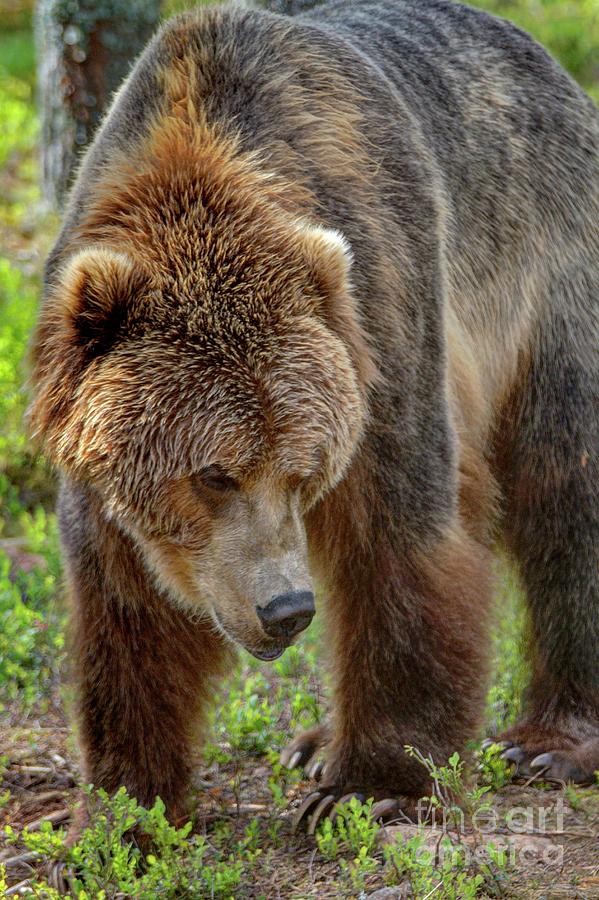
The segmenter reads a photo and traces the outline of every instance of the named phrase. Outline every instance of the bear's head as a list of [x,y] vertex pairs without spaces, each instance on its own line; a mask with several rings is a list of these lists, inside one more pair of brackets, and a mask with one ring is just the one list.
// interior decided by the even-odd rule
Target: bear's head
[[48,457],[71,478],[100,495],[105,510],[137,544],[148,569],[170,599],[195,615],[210,617],[217,628],[260,658],[276,658],[314,614],[303,515],[342,479],[358,446],[364,425],[366,387],[374,372],[349,284],[350,252],[341,234],[301,221],[275,243],[254,236],[251,254],[246,241],[221,241],[213,231],[189,248],[172,227],[169,241],[149,243],[145,254],[134,241],[103,241],[77,248],[54,279],[34,339],[34,397],[29,416],[33,432],[42,438]]

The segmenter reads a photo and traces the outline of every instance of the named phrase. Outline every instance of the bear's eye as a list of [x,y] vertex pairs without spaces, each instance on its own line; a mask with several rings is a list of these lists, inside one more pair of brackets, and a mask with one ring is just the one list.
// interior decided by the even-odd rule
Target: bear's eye
[[197,488],[209,488],[210,490],[222,493],[237,490],[239,486],[235,479],[229,476],[217,465],[212,465],[207,467],[191,477],[193,486]]

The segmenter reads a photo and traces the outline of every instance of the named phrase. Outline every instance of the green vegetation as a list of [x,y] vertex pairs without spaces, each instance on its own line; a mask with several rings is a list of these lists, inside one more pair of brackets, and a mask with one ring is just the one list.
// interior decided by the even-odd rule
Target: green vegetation
[[[150,810],[143,809],[121,788],[112,800],[102,791],[95,792],[92,799],[94,809],[93,824],[86,828],[76,846],[66,847],[64,831],[53,831],[50,822],[42,823],[39,832],[24,830],[19,838],[27,849],[60,865],[64,880],[72,895],[79,900],[103,900],[118,893],[141,900],[152,900],[156,898],[207,897],[223,900],[232,896],[239,886],[244,865],[252,861],[251,837],[237,846],[234,855],[226,855],[223,850],[213,852],[214,859],[209,863],[206,858],[209,848],[207,841],[198,835],[191,836],[191,822],[178,829],[171,826],[164,817],[164,805],[158,799]],[[136,827],[151,844],[153,852],[145,854],[127,836]],[[39,882],[34,888],[49,898],[59,897],[58,893]],[[9,841],[15,838],[12,828],[6,825],[5,834]]]
[[469,786],[464,780],[464,761],[455,753],[445,767],[438,767],[411,748],[407,748],[430,772],[434,785],[434,795],[423,799],[423,809],[444,811],[445,832],[433,834],[436,847],[427,838],[425,829],[412,828],[410,833],[396,833],[381,846],[379,828],[372,818],[372,800],[363,805],[356,797],[339,809],[335,820],[325,819],[319,826],[316,837],[319,852],[327,859],[339,861],[341,896],[355,897],[365,890],[368,877],[377,872],[387,886],[400,885],[408,887],[413,898],[424,898],[436,890],[444,898],[468,898],[497,895],[508,876],[507,859],[490,842],[485,847],[483,835],[478,835],[474,826],[475,839],[484,851],[473,858],[472,844],[464,840],[464,813],[468,818],[471,833],[475,817],[490,808],[490,799],[482,800],[491,787]]
[[31,556],[37,563],[31,571],[17,570],[11,578],[11,563],[6,553],[0,553],[0,715],[8,701],[18,701],[24,710],[36,708],[40,711],[47,705],[49,695],[56,678],[64,641],[62,616],[58,613],[54,602],[59,589],[60,571],[54,517],[49,517],[39,507],[34,516],[23,511],[20,519],[28,545],[46,551],[44,556],[38,553]]
[[599,101],[599,6],[595,0],[477,0],[471,4],[508,19],[531,34],[553,54],[562,64],[591,94],[595,99]]
[[[424,833],[396,833],[383,845],[369,804],[355,800],[319,826],[315,843],[290,836],[287,812],[310,787],[298,771],[284,771],[277,761],[278,751],[292,732],[315,723],[323,716],[323,679],[316,662],[318,635],[314,629],[272,666],[261,666],[244,656],[216,706],[198,792],[201,812],[193,823],[175,829],[165,821],[161,802],[145,811],[122,791],[112,800],[98,792],[91,824],[74,846],[67,846],[63,830],[53,830],[53,815],[74,800],[73,751],[64,714],[65,698],[60,683],[65,627],[56,521],[52,510],[53,480],[43,460],[33,451],[24,428],[27,339],[36,316],[42,262],[57,223],[41,206],[37,181],[36,143],[39,130],[34,105],[33,44],[27,5],[12,3],[10,14],[0,12],[0,715],[3,724],[0,763],[0,819],[9,827],[4,836],[5,851],[33,854],[20,870],[1,864],[9,856],[0,849],[0,897],[17,881],[23,882],[20,896],[54,899],[59,896],[43,875],[48,860],[60,865],[61,876],[73,898],[163,898],[296,897],[358,897],[383,884],[405,886],[412,898],[507,896],[512,873],[503,855],[481,836],[484,861],[473,861],[463,821],[469,830],[475,812],[492,807],[509,788],[510,772],[495,747],[477,755],[478,772],[470,775],[457,755],[439,768],[422,757],[437,786],[429,807],[445,810],[452,826],[441,844],[443,855],[431,850]],[[480,4],[533,32],[598,99],[599,7],[594,0],[486,0]],[[525,622],[519,590],[511,573],[502,565],[497,610],[494,678],[488,701],[488,730],[493,733],[517,717],[526,678],[523,638]],[[563,798],[590,827],[598,812],[588,791],[568,788]],[[145,835],[145,855],[130,829]],[[22,811],[39,796],[35,813]]]

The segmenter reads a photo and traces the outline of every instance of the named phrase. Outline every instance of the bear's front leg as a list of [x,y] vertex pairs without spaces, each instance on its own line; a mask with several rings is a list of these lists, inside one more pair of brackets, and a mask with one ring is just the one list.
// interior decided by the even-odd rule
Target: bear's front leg
[[327,596],[329,645],[334,648],[335,705],[331,736],[324,753],[326,761],[320,788],[305,801],[298,813],[298,820],[309,819],[312,832],[319,818],[330,812],[339,799],[352,793],[387,801],[375,808],[381,815],[401,806],[408,810],[432,788],[425,768],[403,750],[409,744],[442,765],[455,750],[462,752],[467,741],[476,735],[483,709],[486,685],[488,640],[488,613],[491,590],[489,553],[454,523],[441,537],[419,552],[400,553],[383,530],[375,530],[375,541],[351,540],[358,530],[337,528],[335,540],[321,543],[331,564]]
[[67,558],[67,570],[72,608],[72,667],[75,680],[84,781],[113,794],[122,784],[144,807],[152,804],[158,795],[164,801],[170,821],[176,822],[186,815],[193,751],[199,744],[207,705],[213,693],[215,676],[219,674],[228,655],[222,640],[207,623],[192,622],[183,612],[172,606],[153,584],[129,538],[102,514],[100,504],[71,488],[63,491],[60,510],[61,535]]

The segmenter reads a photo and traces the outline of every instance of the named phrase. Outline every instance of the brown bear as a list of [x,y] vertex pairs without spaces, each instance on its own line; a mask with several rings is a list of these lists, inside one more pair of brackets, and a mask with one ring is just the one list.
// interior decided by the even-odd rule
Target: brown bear
[[119,93],[78,173],[60,235],[47,266],[45,300],[34,340],[32,427],[62,475],[59,516],[71,597],[81,740],[87,780],[112,791],[124,784],[145,805],[160,794],[174,819],[185,813],[192,745],[199,739],[214,685],[238,643],[263,660],[277,657],[314,614],[313,578],[322,584],[335,689],[331,729],[297,739],[283,758],[305,765],[321,743],[327,759],[321,787],[303,808],[316,819],[349,791],[406,804],[427,790],[427,772],[403,751],[410,744],[441,762],[478,733],[486,688],[493,549],[500,540],[510,549],[528,594],[534,667],[525,720],[506,735],[522,765],[583,781],[599,767],[599,116],[589,99],[536,42],[510,24],[446,0],[332,3],[294,19],[236,7],[207,8],[169,21],[147,48]]

